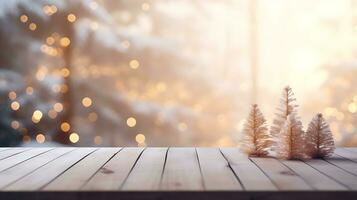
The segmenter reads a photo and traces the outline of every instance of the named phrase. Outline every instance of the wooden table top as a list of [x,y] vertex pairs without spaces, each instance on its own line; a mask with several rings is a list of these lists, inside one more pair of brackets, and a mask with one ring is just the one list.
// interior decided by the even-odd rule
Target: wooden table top
[[189,199],[206,197],[210,199],[249,197],[256,195],[283,195],[309,194],[305,196],[312,198],[314,194],[323,195],[330,198],[343,196],[345,198],[357,199],[357,148],[338,148],[332,157],[324,159],[316,159],[303,161],[297,160],[280,160],[273,158],[259,158],[249,157],[239,152],[238,148],[161,148],[157,147],[143,148],[130,147],[120,148],[52,148],[0,148],[0,199],[4,197],[18,199],[25,196],[40,199],[48,195],[55,195],[50,198],[68,196],[74,199],[108,199],[120,197],[131,198],[131,197],[161,199],[179,197]]

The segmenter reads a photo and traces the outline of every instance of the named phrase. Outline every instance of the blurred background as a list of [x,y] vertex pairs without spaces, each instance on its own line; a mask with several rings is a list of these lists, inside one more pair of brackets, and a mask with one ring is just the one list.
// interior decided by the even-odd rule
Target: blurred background
[[0,146],[53,145],[98,146],[236,146],[242,124],[253,102],[258,103],[270,124],[273,119],[283,86],[291,85],[299,103],[299,112],[305,127],[316,112],[322,112],[329,121],[337,146],[357,146],[357,0],[227,0],[223,1],[205,0],[11,0],[0,2]]

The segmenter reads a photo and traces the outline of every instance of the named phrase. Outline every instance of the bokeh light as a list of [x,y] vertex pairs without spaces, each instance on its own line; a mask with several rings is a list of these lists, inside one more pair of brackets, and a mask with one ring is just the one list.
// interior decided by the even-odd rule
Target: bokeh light
[[91,98],[87,97],[84,97],[82,100],[82,105],[85,107],[90,107],[92,105],[92,101]]
[[78,134],[74,132],[75,133],[71,133],[69,137],[70,142],[73,143],[77,143],[79,140],[79,135]]
[[36,135],[36,139],[37,143],[41,144],[45,142],[46,138],[44,134],[39,133],[39,134]]
[[146,143],[145,142],[145,138],[146,140],[145,135],[141,134],[137,134],[135,138],[136,142],[140,144]]
[[129,127],[135,127],[136,123],[136,119],[133,117],[129,117],[126,122]]
[[0,99],[5,109],[0,114],[0,123],[4,126],[0,131],[9,134],[0,141],[0,145],[42,145],[112,146],[235,146],[251,103],[258,103],[269,124],[273,122],[275,110],[278,105],[281,89],[288,84],[292,87],[299,105],[298,113],[305,128],[315,114],[321,112],[329,123],[338,146],[357,146],[357,91],[355,87],[357,72],[357,14],[357,5],[348,0],[314,1],[303,0],[251,1],[242,0],[232,1],[209,1],[202,4],[183,1],[86,1],[80,2],[55,0],[48,2],[30,0],[26,1],[6,1],[0,15],[0,22],[2,26],[0,42],[5,56],[1,56]]
[[63,132],[68,132],[70,129],[70,124],[68,122],[64,122],[60,124],[62,125],[60,127]]

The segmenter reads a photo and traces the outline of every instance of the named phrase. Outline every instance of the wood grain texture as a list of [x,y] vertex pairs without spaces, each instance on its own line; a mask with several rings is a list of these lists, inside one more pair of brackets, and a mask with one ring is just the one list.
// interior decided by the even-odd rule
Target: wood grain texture
[[129,175],[122,188],[122,190],[141,190],[145,191],[152,190],[159,190],[160,186],[161,179],[166,158],[168,148],[149,148],[145,149],[141,156],[135,165],[133,169]]
[[312,190],[313,188],[306,183],[302,178],[285,166],[277,160],[273,158],[251,158],[253,162],[257,164],[257,165],[276,185],[280,190]]
[[351,174],[336,166],[324,160],[318,159],[313,159],[311,160],[307,160],[303,162],[305,162],[322,173],[338,182],[346,187],[350,189],[356,190],[357,188],[357,178]]
[[348,188],[331,179],[317,170],[308,165],[302,161],[298,160],[285,160],[281,162],[284,164],[301,177],[311,186],[315,189],[320,190],[348,190]]
[[119,148],[100,148],[87,156],[81,160],[73,166],[67,170],[53,181],[44,187],[43,190],[57,190],[61,191],[68,190],[79,190],[98,170],[113,156],[121,149]]
[[234,173],[231,169],[227,161],[223,156],[218,148],[197,148],[198,158],[201,170],[205,188],[207,190],[242,190],[242,187]]
[[351,151],[347,149],[343,148],[339,148],[335,150],[335,154],[336,154],[352,161],[357,162],[357,152]]
[[[76,199],[80,198],[91,199],[95,197],[86,194],[95,194],[99,191],[103,191],[97,199],[105,198],[106,194],[110,194],[107,199],[124,197],[115,195],[118,191],[127,198],[144,198],[146,193],[153,199],[174,199],[181,194],[191,194],[179,196],[191,200],[196,194],[200,198],[216,199],[229,198],[235,199],[244,198],[268,198],[279,197],[274,194],[296,194],[285,196],[291,198],[308,198],[316,194],[326,195],[324,199],[330,199],[332,192],[341,191],[339,198],[347,199],[352,196],[342,194],[353,191],[357,193],[357,159],[355,149],[338,148],[333,156],[322,159],[302,160],[278,160],[274,158],[265,158],[249,157],[243,154],[236,148],[159,148],[124,147],[126,148],[14,148],[0,149],[0,195],[18,193],[7,193],[7,191],[30,191],[29,196],[36,199],[55,199],[64,191],[75,196],[69,197],[62,196],[62,199]],[[52,196],[41,196],[46,193]],[[219,195],[213,198],[214,193]],[[7,199],[19,199],[17,198],[3,198]]]
[[18,154],[27,150],[30,150],[27,148],[10,148],[12,149],[8,149],[5,151],[1,151],[0,154],[0,160],[2,160],[11,156]]
[[340,156],[335,154],[334,153],[331,157],[325,158],[326,161],[348,172],[356,176],[357,176],[357,163],[353,161]]
[[64,154],[74,150],[74,148],[58,148],[46,152],[31,159],[25,161],[13,167],[3,171],[0,174],[0,188],[2,188],[16,181],[37,169],[51,161],[63,155]]
[[357,152],[357,147],[346,147],[344,148],[337,148],[339,149],[343,149],[354,152]]
[[271,190],[273,191],[278,189],[276,187],[272,182],[248,157],[248,156],[242,153],[236,148],[221,148],[222,153],[227,160],[230,166],[238,177],[240,181],[243,185],[245,190],[250,190],[254,191],[258,190],[262,190],[266,191]]
[[36,156],[47,151],[51,150],[51,148],[34,148],[27,151],[26,150],[19,153],[17,153],[0,161],[0,172],[9,168],[16,165],[17,164],[27,160]]
[[79,148],[68,154],[64,155],[45,165],[39,168],[30,174],[8,186],[3,189],[6,190],[21,190],[25,191],[32,190],[40,190],[44,186],[49,183],[57,177],[73,166],[75,164],[89,154],[96,150],[95,148]]
[[195,190],[199,191],[204,190],[203,180],[202,178],[195,148],[169,148],[166,162],[165,166],[162,180],[161,189],[166,190]]
[[112,158],[102,167],[97,172],[81,189],[84,190],[118,190],[122,185],[128,176],[142,152],[145,148],[133,148],[127,147],[129,148],[124,148],[120,151]]

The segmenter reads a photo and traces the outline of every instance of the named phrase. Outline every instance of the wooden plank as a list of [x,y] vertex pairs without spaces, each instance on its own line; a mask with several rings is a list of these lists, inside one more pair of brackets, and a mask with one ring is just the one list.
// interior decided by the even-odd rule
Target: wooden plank
[[26,148],[13,148],[9,149],[5,151],[1,151],[0,154],[0,160],[2,160],[11,156],[18,154],[27,150],[29,149]]
[[0,175],[0,188],[2,188],[16,181],[37,169],[42,166],[55,159],[64,154],[74,150],[74,148],[57,148],[52,150],[51,150],[35,157],[31,159],[25,161],[13,167],[1,172]]
[[335,154],[331,155],[333,156],[323,159],[330,163],[352,174],[357,176],[357,163],[353,161],[340,156]]
[[198,159],[200,166],[204,183],[205,189],[208,190],[242,190],[242,187],[234,173],[218,148],[197,148]]
[[169,148],[161,185],[162,190],[195,190],[197,191],[204,190],[204,187],[199,165],[195,148]]
[[320,190],[348,190],[348,188],[331,179],[305,163],[303,161],[297,160],[283,160],[282,163],[284,164],[292,170],[301,177],[311,186],[315,189]]
[[51,150],[51,148],[34,148],[27,151],[24,151],[22,152],[6,158],[0,161],[0,172],[16,165],[20,163],[38,155],[47,151]]
[[356,190],[357,188],[357,178],[349,173],[336,166],[331,164],[324,160],[318,159],[313,159],[309,160],[303,161],[308,164],[322,173],[338,182],[348,188]]
[[228,162],[230,166],[238,177],[243,186],[245,190],[253,190],[251,191],[261,190],[268,191],[273,190],[277,190],[276,186],[272,182],[253,162],[249,159],[247,155],[240,152],[238,148],[221,148],[222,153]]
[[23,190],[27,191],[32,190],[40,190],[44,186],[53,180],[75,164],[89,154],[96,150],[95,148],[79,148],[68,154],[66,154],[43,166],[39,168],[30,174],[17,181],[10,185],[4,188],[4,190]]
[[101,168],[81,189],[84,190],[118,190],[124,182],[127,177],[135,164],[138,158],[141,154],[144,148],[135,148],[127,147],[129,148],[124,148],[120,151]]
[[307,184],[304,180],[295,173],[281,163],[277,160],[273,158],[257,158],[253,157],[251,159],[275,184],[280,190],[312,190],[313,188]]
[[352,161],[357,162],[357,152],[355,152],[342,148],[338,148],[335,150],[335,154],[336,154]]
[[148,148],[144,150],[144,151],[131,172],[128,177],[121,189],[124,190],[141,190],[146,191],[151,190],[159,190],[160,184],[168,148]]
[[53,181],[44,187],[43,190],[50,190],[52,191],[57,190],[61,191],[70,190],[79,190],[98,170],[112,157],[121,149],[119,148],[101,148],[86,157],[81,160],[58,177]]
[[343,149],[354,152],[357,152],[357,148],[355,147],[346,147],[342,148],[336,148],[339,149]]

